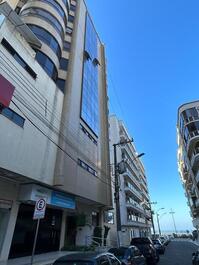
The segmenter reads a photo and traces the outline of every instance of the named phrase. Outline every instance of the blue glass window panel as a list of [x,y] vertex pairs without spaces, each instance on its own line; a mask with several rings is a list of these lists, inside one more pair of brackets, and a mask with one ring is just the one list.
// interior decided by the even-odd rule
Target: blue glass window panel
[[93,131],[97,136],[99,129],[99,99],[98,76],[98,66],[92,62],[96,58],[98,58],[98,37],[91,20],[89,16],[87,16],[86,26],[85,47],[85,51],[89,54],[89,58],[85,58],[84,63],[83,79],[82,86],[82,106],[81,117]]
[[61,58],[61,49],[58,42],[57,41],[48,31],[38,26],[28,24],[30,25],[28,25],[30,28],[39,39],[45,43],[55,52],[59,59]]
[[4,116],[19,126],[22,127],[24,126],[25,119],[23,118],[18,114],[12,110],[8,108],[4,108],[2,111],[2,115]]

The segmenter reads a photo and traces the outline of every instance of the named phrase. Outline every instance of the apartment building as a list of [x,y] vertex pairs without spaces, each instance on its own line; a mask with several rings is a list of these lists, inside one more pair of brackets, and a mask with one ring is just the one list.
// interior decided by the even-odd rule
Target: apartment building
[[[151,222],[150,201],[145,170],[143,164],[138,156],[135,146],[133,142],[126,144],[121,144],[117,149],[117,162],[126,161],[126,170],[122,175],[121,173],[119,178],[120,188],[120,210],[122,231],[121,240],[121,245],[129,245],[130,241],[133,237],[141,237],[150,236],[151,232]],[[131,138],[123,122],[113,115],[109,117],[110,129],[110,154],[111,164],[113,167],[114,161],[113,144],[121,143],[127,140],[130,140]],[[117,241],[116,232],[116,215],[115,210],[109,210],[109,225],[111,229],[110,232],[110,239],[113,243]],[[112,170],[112,186],[113,198],[114,196],[114,170]]]
[[[98,226],[103,227],[103,221],[104,212],[112,206],[109,153],[108,118],[105,54],[104,47],[100,40],[86,6],[84,0],[58,0],[54,1],[46,0],[39,1],[11,0],[0,2],[0,103],[3,104],[6,97],[11,95],[8,105],[4,105],[0,115],[0,261],[31,255],[36,227],[36,222],[33,218],[34,206],[38,198],[44,198],[48,201],[45,218],[41,220],[36,250],[37,254],[58,250],[67,245],[83,245],[91,239],[94,228]],[[13,92],[8,95],[8,91]]]
[[178,110],[177,132],[178,150],[177,154],[178,158],[178,167],[182,182],[190,209],[190,213],[192,217],[193,222],[193,226],[199,231],[199,101],[194,101],[196,102],[191,102],[181,105]]

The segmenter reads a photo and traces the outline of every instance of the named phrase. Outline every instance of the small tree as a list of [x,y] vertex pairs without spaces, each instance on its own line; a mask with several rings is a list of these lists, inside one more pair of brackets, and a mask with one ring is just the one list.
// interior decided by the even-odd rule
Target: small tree
[[93,240],[98,243],[99,243],[101,247],[102,241],[102,228],[98,226],[97,225],[94,229],[93,234]]
[[109,233],[110,227],[109,227],[105,225],[104,226],[104,246],[106,246],[108,233]]

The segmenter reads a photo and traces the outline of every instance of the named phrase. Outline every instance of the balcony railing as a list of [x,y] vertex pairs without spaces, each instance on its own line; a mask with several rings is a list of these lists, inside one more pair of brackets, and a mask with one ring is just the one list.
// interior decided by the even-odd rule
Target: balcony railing
[[196,156],[199,154],[199,147],[196,147],[193,151],[191,159],[191,166],[193,166],[194,165]]
[[128,218],[128,222],[132,222],[131,221],[133,222],[146,223],[146,219],[136,216],[132,215],[129,215]]
[[135,195],[141,200],[142,198],[141,194],[139,194],[141,193],[137,191],[132,185],[128,184],[125,186],[125,190],[127,191],[131,191],[130,192]]
[[199,130],[195,130],[195,131],[190,132],[188,136],[188,138],[189,140],[194,137],[199,136]]
[[199,119],[199,116],[192,116],[190,117],[189,117],[185,119],[184,118],[185,124],[195,121]]
[[126,204],[127,202],[127,208],[129,206],[135,208],[136,208],[142,211],[143,212],[144,212],[144,208],[137,202],[132,199],[127,199]]
[[124,175],[128,175],[128,176],[134,183],[140,190],[141,188],[141,187],[139,182],[136,178],[127,167],[125,174],[124,172]]

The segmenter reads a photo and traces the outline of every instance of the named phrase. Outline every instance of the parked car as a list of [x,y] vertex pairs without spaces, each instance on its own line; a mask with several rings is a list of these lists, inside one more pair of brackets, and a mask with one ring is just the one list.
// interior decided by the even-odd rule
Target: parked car
[[153,243],[150,238],[132,238],[131,243],[131,245],[138,247],[138,248],[144,256],[146,258],[147,264],[152,264],[152,265],[156,264],[159,260],[159,255],[154,246]]
[[195,265],[199,265],[199,250],[195,252],[192,254],[192,264]]
[[169,244],[170,240],[165,236],[161,236],[159,239],[163,245],[167,246]]
[[121,263],[113,254],[109,253],[100,253],[100,254],[96,252],[88,252],[84,253],[77,253],[66,255],[62,257],[57,259],[53,264],[54,265],[121,265]]
[[159,239],[153,239],[152,241],[154,245],[155,248],[159,254],[164,254],[165,252],[165,247],[161,242]]
[[146,260],[145,258],[140,251],[136,246],[132,246],[128,247],[112,248],[107,252],[109,252],[115,255],[120,261],[121,261],[123,265],[146,265]]

